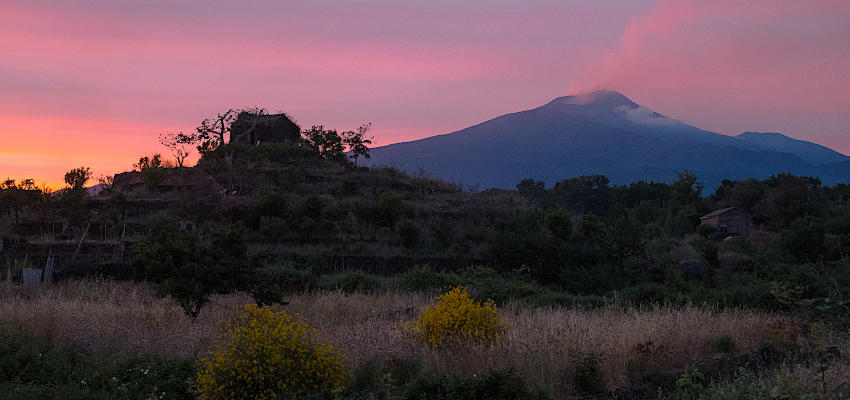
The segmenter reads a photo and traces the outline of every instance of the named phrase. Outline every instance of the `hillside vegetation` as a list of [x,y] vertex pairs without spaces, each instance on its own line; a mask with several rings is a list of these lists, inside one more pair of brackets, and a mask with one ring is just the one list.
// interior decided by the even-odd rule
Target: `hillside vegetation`
[[[0,188],[0,263],[6,271],[0,291],[0,345],[10,350],[0,362],[0,392],[11,398],[52,398],[63,392],[70,398],[213,398],[220,387],[265,388],[244,398],[433,399],[610,397],[617,398],[834,398],[847,392],[849,312],[843,296],[850,283],[850,186],[824,187],[818,179],[781,174],[762,180],[726,181],[709,196],[695,174],[683,170],[674,183],[638,182],[614,186],[602,174],[565,179],[549,187],[530,178],[516,183],[516,190],[476,190],[390,168],[357,167],[354,156],[367,157],[368,149],[346,154],[369,127],[340,133],[317,126],[281,143],[226,144],[214,134],[191,139],[203,153],[195,167],[173,167],[159,155],[143,156],[132,171],[100,179],[99,192],[87,187],[93,178],[85,166],[68,171],[65,189],[55,193],[28,180],[7,180]],[[750,212],[754,230],[732,235],[700,222],[701,215],[730,206]],[[53,282],[22,288],[24,269],[42,268],[51,263]],[[288,381],[294,370],[310,379]],[[315,360],[280,354],[316,354]]]

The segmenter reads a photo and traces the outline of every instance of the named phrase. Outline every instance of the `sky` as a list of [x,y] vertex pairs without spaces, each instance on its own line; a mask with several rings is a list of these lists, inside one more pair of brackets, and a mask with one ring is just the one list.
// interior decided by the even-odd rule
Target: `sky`
[[230,108],[257,107],[289,113],[303,128],[318,124],[345,131],[371,121],[376,146],[455,131],[500,115],[540,106],[555,97],[601,89],[617,90],[643,106],[698,127],[730,135],[748,131],[780,132],[795,138],[813,141],[850,155],[850,0],[519,0],[429,0],[246,0],[155,0],[139,1],[105,0],[26,1],[0,1],[0,177],[30,178],[60,189],[65,170],[81,166],[90,166],[96,176],[129,170],[140,156],[167,152],[158,142],[159,133],[192,130],[200,121]]

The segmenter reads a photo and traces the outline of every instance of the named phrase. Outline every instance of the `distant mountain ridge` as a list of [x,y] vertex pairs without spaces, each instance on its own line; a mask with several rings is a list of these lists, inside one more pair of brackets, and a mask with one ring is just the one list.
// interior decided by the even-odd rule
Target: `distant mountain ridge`
[[676,179],[677,173],[687,169],[694,171],[710,192],[724,179],[766,178],[782,172],[819,177],[827,184],[846,182],[850,174],[850,158],[820,145],[773,134],[747,133],[734,137],[703,130],[664,116],[638,104],[616,91],[598,91],[584,95],[559,97],[540,107],[501,116],[455,132],[372,149],[369,165],[391,165],[410,172],[423,172],[433,176],[465,184],[477,184],[479,188],[513,188],[521,179],[532,178],[545,181],[549,186],[560,180],[582,175],[605,174],[616,185],[640,180],[669,182]]

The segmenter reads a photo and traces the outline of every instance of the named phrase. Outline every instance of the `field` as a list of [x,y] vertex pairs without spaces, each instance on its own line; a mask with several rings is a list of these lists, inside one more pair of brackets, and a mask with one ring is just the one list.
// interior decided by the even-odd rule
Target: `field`
[[[529,387],[538,388],[554,398],[613,393],[637,397],[655,393],[654,384],[678,392],[682,374],[695,369],[729,375],[723,365],[734,365],[743,359],[752,360],[754,371],[730,371],[735,374],[755,374],[761,367],[772,368],[799,383],[811,378],[807,369],[794,367],[792,354],[802,354],[814,345],[791,316],[741,310],[722,310],[699,306],[607,307],[596,309],[572,309],[560,307],[532,308],[513,303],[499,307],[511,329],[495,343],[461,343],[437,349],[426,347],[419,341],[413,328],[418,313],[434,300],[430,294],[389,292],[369,294],[334,291],[315,291],[288,296],[285,311],[299,315],[345,355],[349,368],[356,370],[369,366],[408,363],[423,371],[442,376],[474,376],[492,371],[514,371]],[[95,352],[108,352],[113,357],[130,357],[142,354],[164,354],[190,360],[207,355],[224,325],[234,317],[237,306],[251,302],[247,294],[215,295],[194,324],[172,300],[155,297],[145,284],[100,280],[70,280],[48,287],[30,289],[4,284],[0,293],[0,316],[5,331],[26,332],[53,343],[78,343]],[[831,366],[826,380],[836,388],[850,370],[846,360]],[[766,351],[786,361],[764,366]],[[753,385],[773,377],[753,376]],[[822,341],[837,340],[827,335],[820,335]],[[716,388],[716,393],[732,389]]]

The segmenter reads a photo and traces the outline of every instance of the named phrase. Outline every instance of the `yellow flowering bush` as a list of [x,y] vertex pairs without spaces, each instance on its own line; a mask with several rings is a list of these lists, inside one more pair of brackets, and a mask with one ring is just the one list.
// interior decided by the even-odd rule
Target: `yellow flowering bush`
[[478,340],[493,341],[510,328],[503,321],[502,316],[496,308],[492,300],[488,300],[482,304],[471,298],[466,287],[459,286],[437,297],[436,305],[428,307],[420,313],[416,325],[417,330],[425,343],[434,346],[438,346],[448,341]]
[[344,364],[343,356],[329,343],[319,338],[316,330],[312,329],[297,316],[293,318],[282,311],[259,307],[252,304],[244,307],[237,322],[231,325],[211,356],[200,360],[196,386],[201,399],[276,399],[284,395],[340,386],[349,374]]

